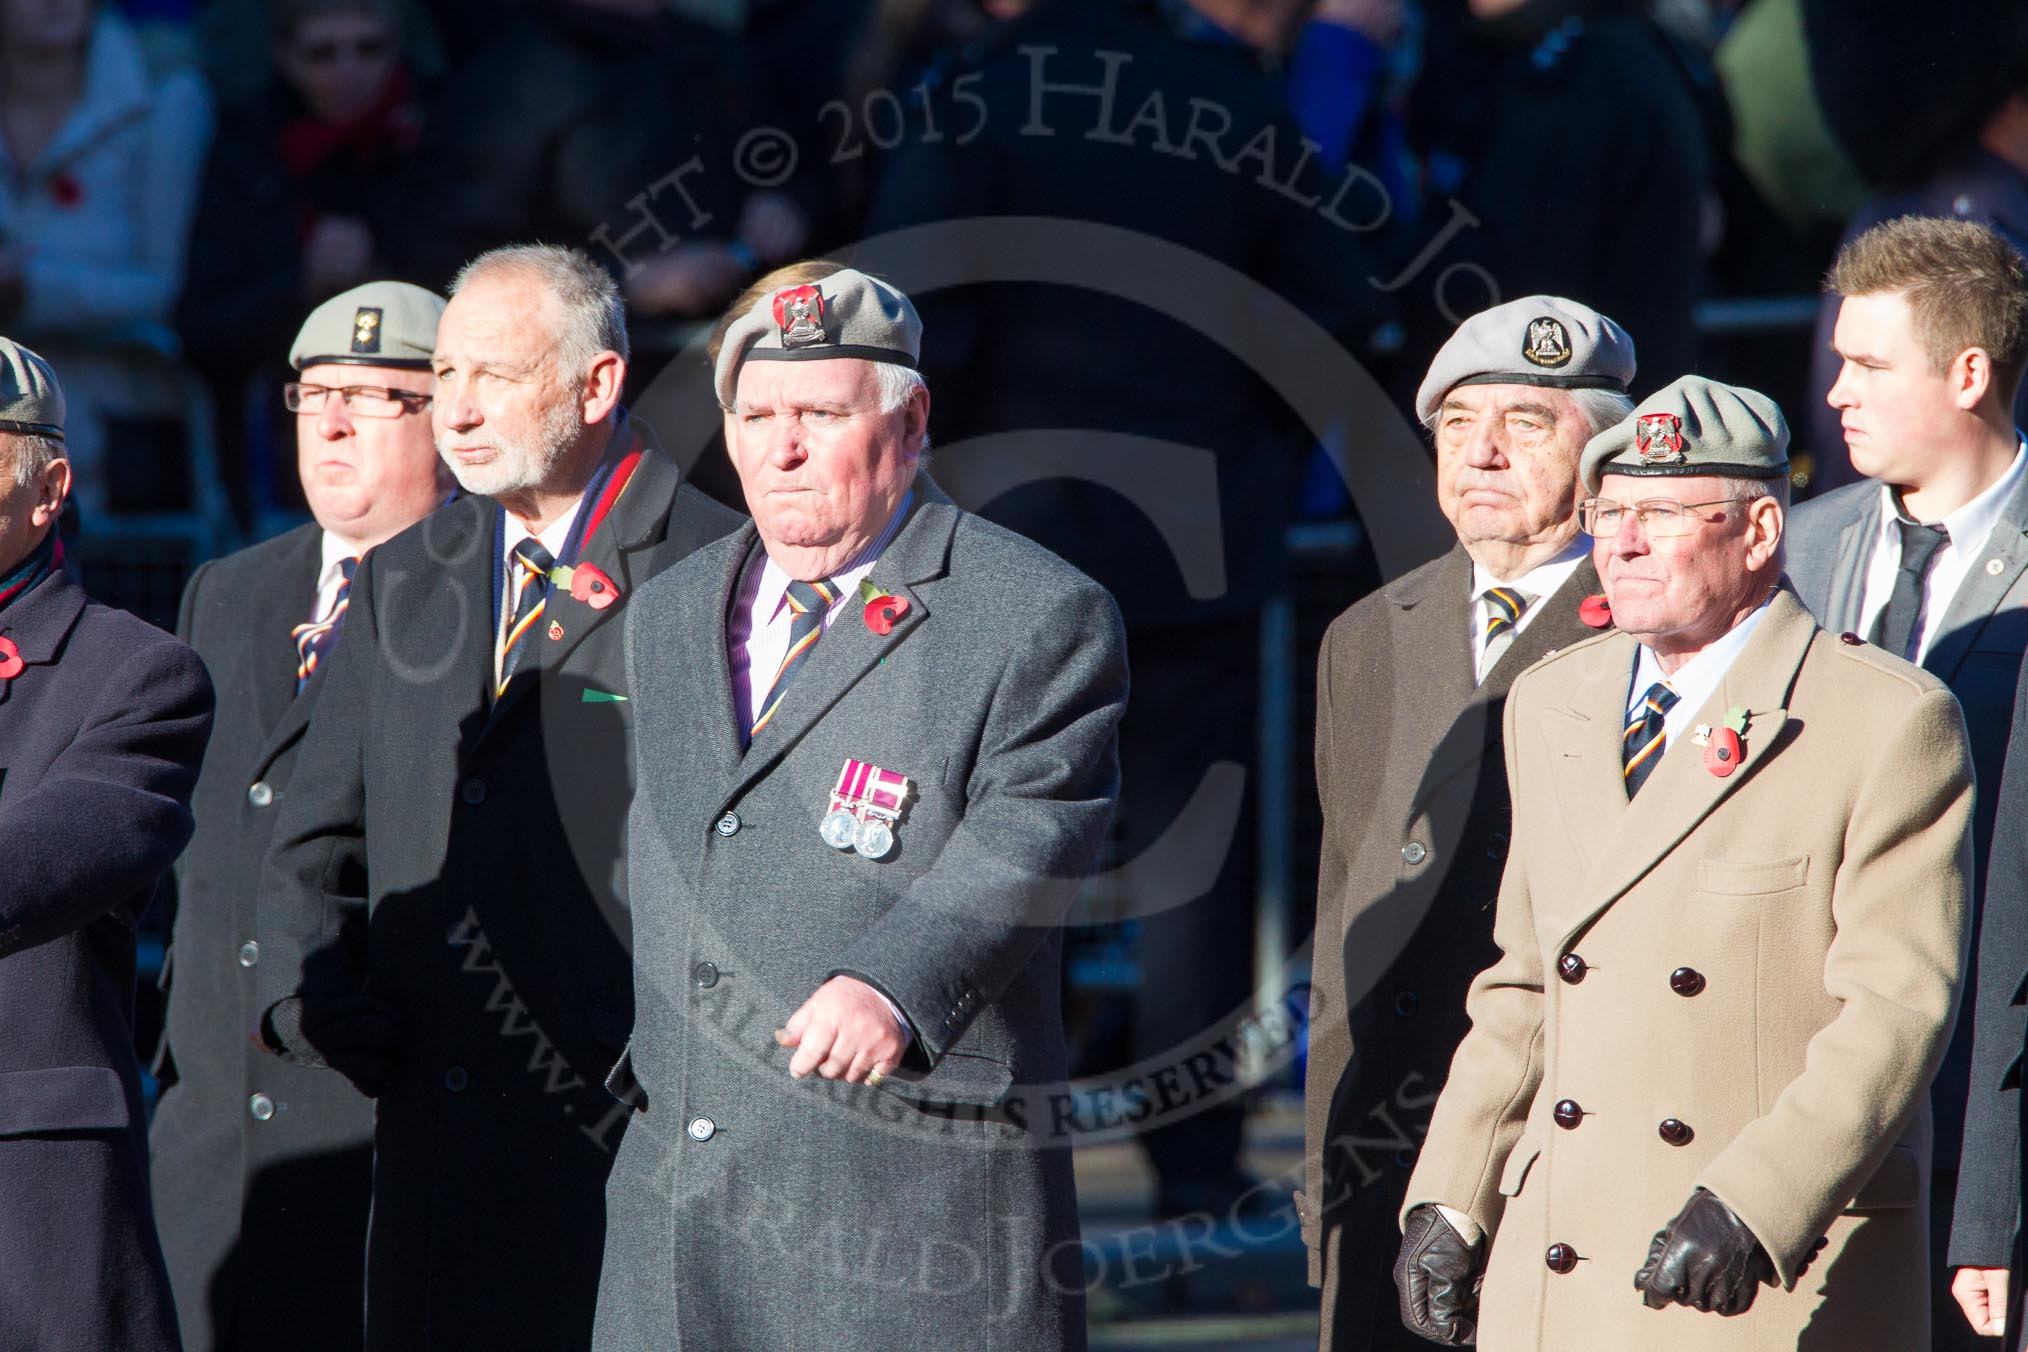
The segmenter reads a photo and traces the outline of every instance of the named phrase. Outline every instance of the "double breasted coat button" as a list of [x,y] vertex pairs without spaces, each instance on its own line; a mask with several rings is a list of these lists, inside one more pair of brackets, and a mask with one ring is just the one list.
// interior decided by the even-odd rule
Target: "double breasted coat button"
[[1406,990],[1398,993],[1394,1002],[1394,1008],[1397,1016],[1405,1018],[1414,1016],[1419,1008],[1419,996],[1415,991]]
[[699,1142],[706,1142],[715,1135],[716,1129],[715,1123],[707,1117],[700,1116],[691,1120],[687,1127],[687,1132],[692,1139]]
[[1670,988],[1677,994],[1686,998],[1696,996],[1702,992],[1706,984],[1704,976],[1692,968],[1686,966],[1675,969],[1669,977]]
[[276,1107],[272,1098],[264,1093],[255,1093],[249,1100],[249,1110],[252,1117],[259,1121],[268,1121],[275,1115]]
[[1673,1147],[1679,1147],[1689,1144],[1694,1134],[1689,1125],[1676,1118],[1663,1119],[1658,1128],[1659,1137],[1667,1144]]
[[242,944],[238,952],[238,963],[244,968],[253,968],[259,960],[259,946],[257,941],[250,940]]
[[252,784],[247,791],[247,800],[251,806],[258,809],[268,807],[273,803],[275,796],[272,786],[264,779]]
[[696,963],[693,968],[692,976],[696,986],[707,989],[716,986],[721,973],[714,963],[707,960]]
[[485,783],[481,780],[475,778],[466,780],[461,788],[461,796],[464,803],[473,806],[477,806],[486,802],[487,790]]
[[720,837],[731,837],[741,829],[741,820],[737,813],[732,811],[727,811],[715,824],[713,829]]
[[469,1083],[469,1075],[466,1068],[455,1065],[446,1070],[443,1080],[446,1090],[452,1093],[459,1093],[465,1090]]
[[1428,850],[1424,843],[1412,840],[1402,847],[1401,854],[1402,859],[1409,865],[1419,865],[1428,857]]
[[1588,965],[1582,957],[1574,952],[1564,954],[1559,960],[1557,967],[1559,977],[1567,984],[1575,985],[1581,982],[1588,972]]
[[1555,1104],[1553,1111],[1553,1119],[1559,1127],[1568,1130],[1575,1130],[1582,1122],[1585,1113],[1574,1100],[1564,1099]]
[[1839,636],[1840,642],[1849,646],[1858,646],[1864,642],[1860,635],[1852,631],[1844,631]]
[[1553,1243],[1545,1252],[1545,1264],[1551,1272],[1560,1275],[1567,1275],[1575,1269],[1579,1256],[1573,1247],[1564,1243]]

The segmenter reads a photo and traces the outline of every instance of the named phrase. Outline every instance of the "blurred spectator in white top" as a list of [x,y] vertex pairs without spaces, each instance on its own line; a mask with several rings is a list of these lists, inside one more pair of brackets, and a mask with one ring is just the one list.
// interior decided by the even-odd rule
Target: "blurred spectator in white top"
[[108,447],[107,419],[160,416],[172,397],[161,363],[136,349],[170,350],[165,322],[178,290],[200,169],[210,133],[209,99],[200,79],[187,71],[152,77],[125,21],[88,0],[0,0],[0,329],[34,346],[64,371],[74,495],[88,518],[108,502],[108,481],[119,472],[119,452]]

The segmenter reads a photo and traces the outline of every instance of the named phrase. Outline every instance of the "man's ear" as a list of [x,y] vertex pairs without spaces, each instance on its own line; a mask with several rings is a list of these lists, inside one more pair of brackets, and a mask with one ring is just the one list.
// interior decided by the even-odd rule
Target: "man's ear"
[[57,520],[71,486],[71,468],[66,458],[57,458],[49,463],[41,473],[34,506],[30,517],[32,524],[40,528]]
[[1954,403],[1962,410],[1969,411],[1977,407],[1994,387],[1993,366],[1990,354],[1983,348],[1974,346],[1961,351],[1952,362],[1946,373]]
[[905,425],[907,442],[912,452],[919,457],[926,442],[931,401],[927,386],[919,385],[912,390],[906,413]]
[[1778,500],[1771,496],[1762,496],[1747,505],[1748,533],[1748,565],[1756,569],[1763,567],[1776,556],[1785,528],[1785,512]]
[[603,351],[595,357],[585,375],[583,399],[583,416],[588,427],[604,421],[618,405],[622,395],[627,363],[617,352]]

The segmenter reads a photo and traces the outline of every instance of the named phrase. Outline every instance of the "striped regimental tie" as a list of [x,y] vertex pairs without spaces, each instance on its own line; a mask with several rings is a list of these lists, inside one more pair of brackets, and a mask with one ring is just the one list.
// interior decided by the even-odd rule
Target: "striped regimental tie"
[[305,688],[325,654],[337,640],[349,603],[349,591],[358,563],[358,558],[346,558],[339,561],[340,581],[330,613],[321,620],[315,620],[292,628],[292,640],[298,653],[295,690],[298,694]]
[[1477,675],[1479,680],[1483,680],[1514,640],[1519,620],[1536,598],[1513,588],[1495,587],[1487,590],[1482,596],[1484,615],[1483,641]]
[[779,707],[791,680],[807,661],[823,632],[825,614],[840,595],[840,588],[830,578],[813,582],[790,581],[785,599],[793,613],[789,644],[751,728],[749,738],[757,736]]
[[496,699],[505,693],[518,664],[535,644],[533,635],[546,607],[549,573],[555,565],[555,558],[535,537],[525,537],[512,550],[512,574],[509,580],[508,605],[503,608],[510,617],[502,632]]
[[1678,702],[1680,696],[1663,681],[1651,685],[1631,715],[1623,736],[1623,773],[1629,800],[1635,796],[1661,758],[1666,748],[1665,718],[1669,710]]

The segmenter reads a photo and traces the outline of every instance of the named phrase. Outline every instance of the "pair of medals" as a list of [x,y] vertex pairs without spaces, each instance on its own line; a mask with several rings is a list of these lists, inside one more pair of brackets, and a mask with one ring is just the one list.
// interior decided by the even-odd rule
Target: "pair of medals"
[[855,850],[864,857],[877,860],[888,854],[894,846],[894,832],[912,785],[906,777],[859,760],[847,760],[830,798],[829,808],[820,825],[820,834],[827,844],[840,851]]

